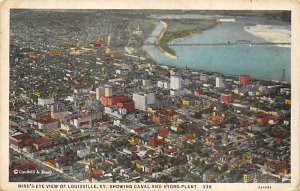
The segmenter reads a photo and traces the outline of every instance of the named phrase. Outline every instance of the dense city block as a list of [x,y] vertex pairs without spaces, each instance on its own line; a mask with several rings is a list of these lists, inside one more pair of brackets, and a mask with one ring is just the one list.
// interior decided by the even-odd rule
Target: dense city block
[[[275,183],[290,182],[291,166],[291,85],[285,81],[285,71],[282,72],[282,81],[252,79],[251,74],[230,75],[193,69],[187,67],[176,67],[156,62],[143,50],[143,44],[157,25],[161,24],[160,20],[149,17],[150,11],[72,10],[11,10],[10,38],[9,131],[10,182],[157,182],[230,183]],[[180,24],[188,34],[194,33],[198,25],[194,19],[188,24]],[[208,21],[198,21],[207,24],[207,29],[225,21],[216,19]],[[168,54],[174,54],[167,45],[168,41],[164,38],[162,48]],[[185,34],[179,32],[167,31],[169,35],[180,35],[168,38],[173,39]],[[176,21],[163,21],[172,25]],[[280,19],[287,16],[282,13]],[[191,28],[192,33],[186,31]]]

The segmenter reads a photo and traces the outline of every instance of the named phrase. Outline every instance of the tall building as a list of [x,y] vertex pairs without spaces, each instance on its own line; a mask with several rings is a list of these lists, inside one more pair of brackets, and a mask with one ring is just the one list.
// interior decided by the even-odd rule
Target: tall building
[[140,94],[136,94],[134,93],[132,98],[134,102],[135,106],[135,109],[142,110],[142,111],[146,111],[146,98],[145,96]]
[[175,90],[180,90],[182,87],[181,78],[182,77],[173,75],[171,76],[170,77],[170,89]]
[[152,104],[154,104],[156,101],[156,97],[154,93],[134,93],[132,98],[134,102],[135,108],[139,110],[146,111],[147,109],[147,105]]
[[112,87],[105,87],[105,97],[109,97],[113,95]]
[[103,87],[97,87],[96,90],[96,98],[97,100],[101,100],[101,97],[105,95],[105,88]]
[[225,83],[224,78],[220,77],[216,77],[216,87],[219,88],[225,88]]

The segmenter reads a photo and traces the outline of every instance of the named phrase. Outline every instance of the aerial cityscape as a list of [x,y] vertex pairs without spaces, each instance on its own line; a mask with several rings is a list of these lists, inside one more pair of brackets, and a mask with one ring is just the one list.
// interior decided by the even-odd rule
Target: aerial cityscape
[[165,183],[291,183],[291,13],[287,11],[237,11],[171,10],[60,10],[10,9],[9,89],[9,182],[40,182]]

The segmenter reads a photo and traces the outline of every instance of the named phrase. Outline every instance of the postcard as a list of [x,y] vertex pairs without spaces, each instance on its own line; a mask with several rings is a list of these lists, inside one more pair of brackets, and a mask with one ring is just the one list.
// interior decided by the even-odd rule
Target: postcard
[[295,1],[274,2],[270,0],[260,1],[231,0],[226,2],[196,0],[187,2],[182,0],[171,1],[159,0],[66,1],[11,0],[1,2],[1,95],[0,99],[1,113],[1,163],[0,190],[95,190],[99,191],[138,190],[265,190],[299,190],[299,169],[300,59],[299,53],[300,29],[300,4]]

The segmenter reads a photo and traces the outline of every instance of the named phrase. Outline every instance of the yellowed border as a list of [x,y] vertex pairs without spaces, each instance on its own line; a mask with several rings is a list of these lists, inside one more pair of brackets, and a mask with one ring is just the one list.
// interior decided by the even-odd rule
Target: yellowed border
[[[245,191],[252,190],[258,190],[258,186],[271,186],[273,190],[286,191],[291,190],[295,191],[300,189],[300,169],[299,165],[300,159],[299,155],[300,147],[300,135],[299,131],[300,125],[300,120],[299,116],[300,112],[300,75],[300,21],[300,2],[296,0],[229,0],[223,1],[213,0],[209,1],[205,0],[116,0],[25,0],[5,0],[0,3],[1,12],[0,13],[1,24],[0,33],[1,37],[0,46],[0,105],[0,150],[1,159],[0,166],[0,190],[31,190],[29,189],[18,189],[16,183],[9,183],[8,180],[8,120],[9,88],[8,84],[9,80],[9,74],[8,70],[9,66],[8,58],[9,44],[9,8],[38,9],[177,9],[212,10],[288,10],[292,11],[292,44],[291,49],[292,63],[292,117],[291,121],[292,127],[292,134],[291,138],[292,142],[291,152],[292,156],[292,178],[291,183],[285,184],[242,184],[240,183],[228,184],[215,183],[217,184],[207,184],[212,186],[212,190],[241,190]],[[203,184],[198,184],[197,190],[203,190]],[[149,190],[167,190],[165,189],[146,189]],[[59,189],[62,190],[77,190],[75,189]],[[45,188],[42,190],[51,190]],[[97,191],[102,189],[93,189]],[[117,190],[124,190],[122,189],[114,189]],[[178,191],[183,189],[176,189]]]

